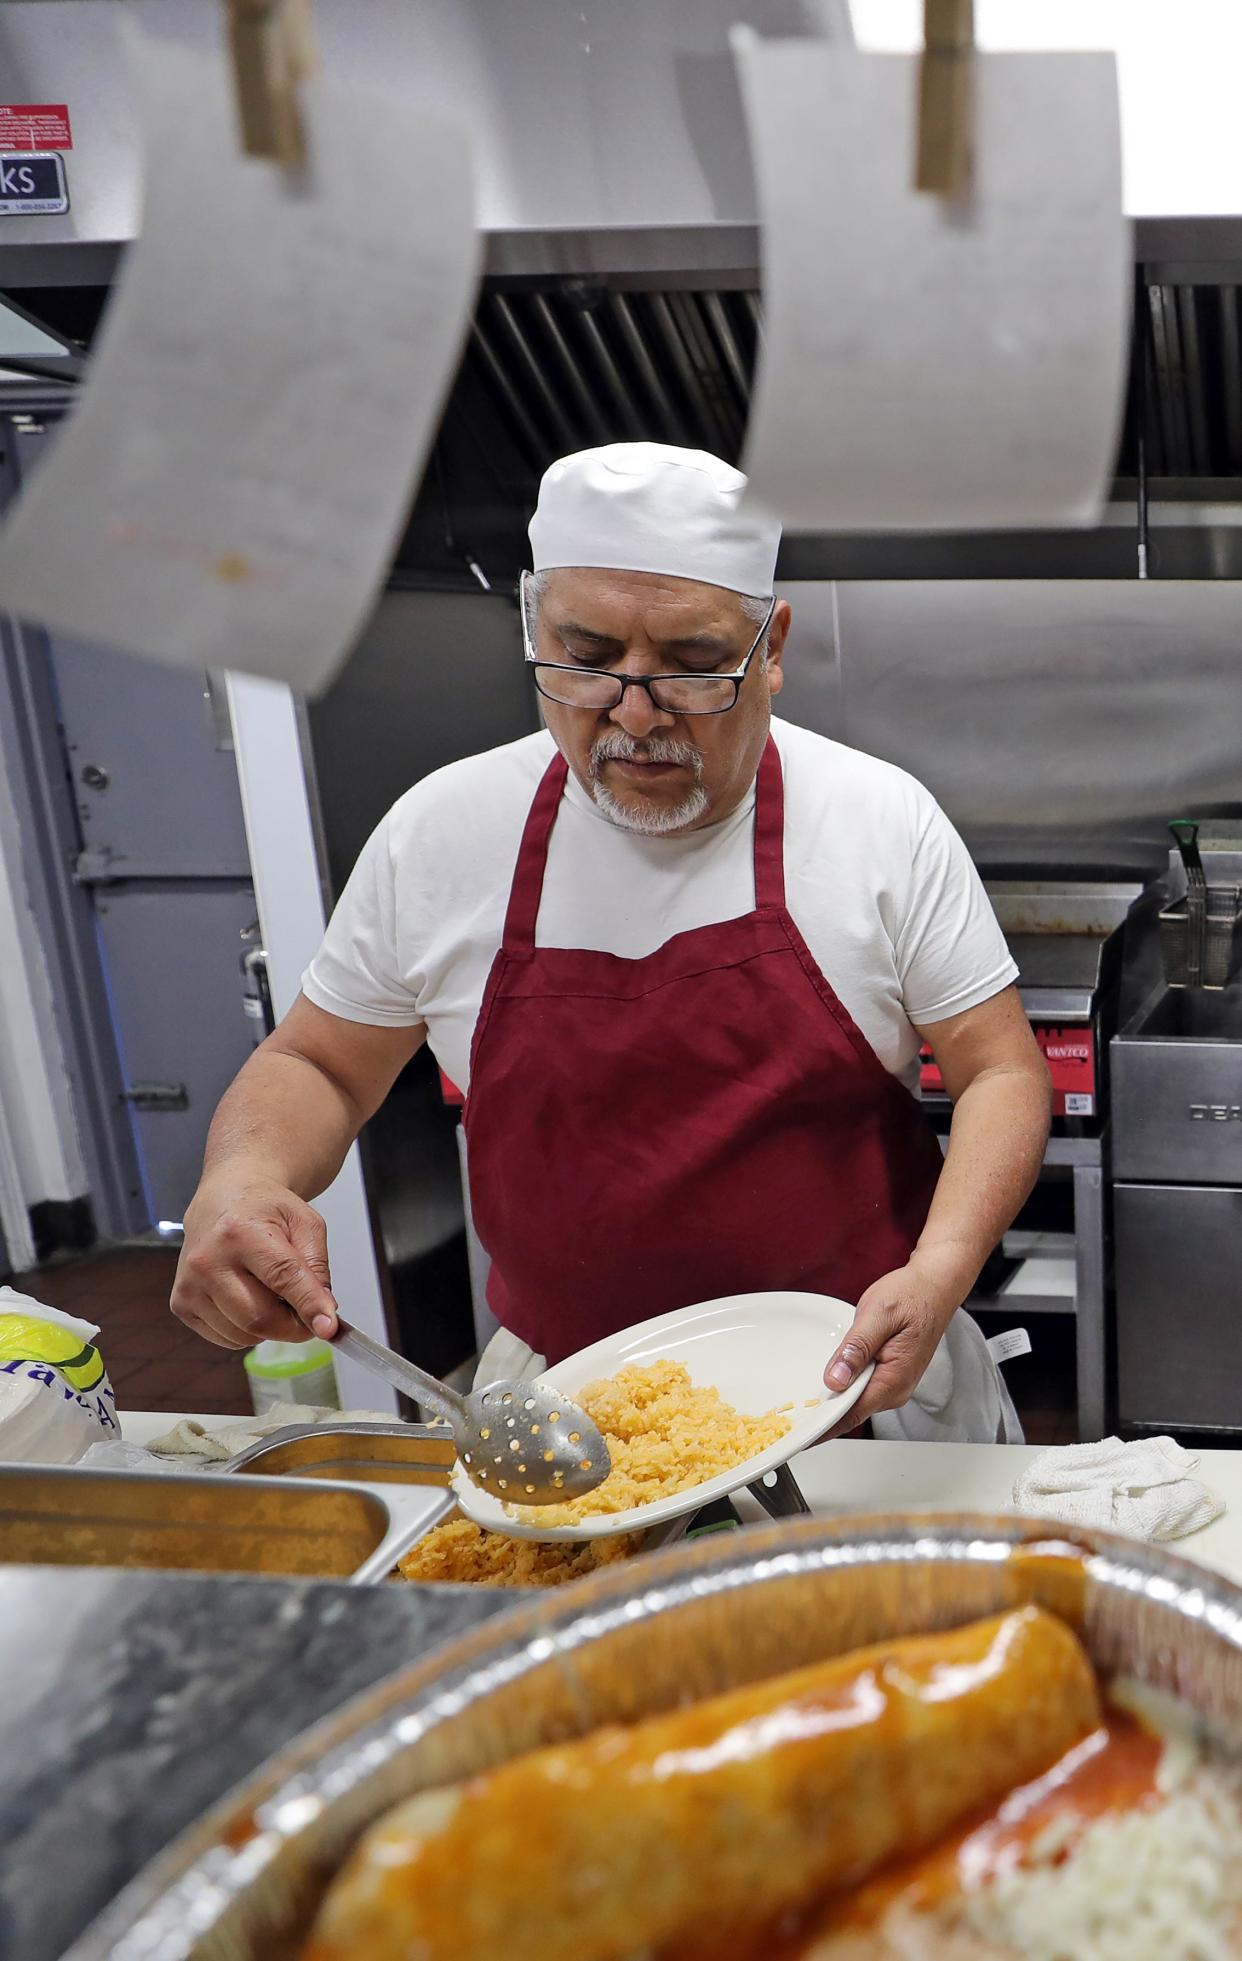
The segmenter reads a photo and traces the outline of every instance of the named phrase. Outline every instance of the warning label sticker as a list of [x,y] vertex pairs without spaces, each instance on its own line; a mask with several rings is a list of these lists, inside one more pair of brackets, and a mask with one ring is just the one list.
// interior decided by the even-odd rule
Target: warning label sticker
[[68,107],[63,104],[15,104],[0,106],[0,151],[47,151],[72,149],[73,145]]
[[69,211],[69,201],[63,161],[57,153],[39,155],[26,152],[7,154],[0,152],[0,216],[58,215]]
[[1038,1023],[1033,1025],[1033,1031],[1047,1063],[1052,1082],[1054,1115],[1075,1117],[1093,1116],[1096,1110],[1095,1053],[1094,1032],[1089,1026],[1061,1027]]

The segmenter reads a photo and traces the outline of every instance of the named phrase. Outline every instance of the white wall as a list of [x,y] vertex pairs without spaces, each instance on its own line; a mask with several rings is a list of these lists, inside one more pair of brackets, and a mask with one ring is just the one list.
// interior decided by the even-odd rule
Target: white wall
[[46,1200],[67,1201],[86,1195],[89,1185],[63,1051],[53,1016],[51,981],[37,924],[31,909],[23,866],[23,842],[0,756],[0,1125],[6,1135],[0,1146],[0,1182],[5,1188],[0,1206],[11,1258],[20,1266],[29,1258],[28,1222],[23,1232],[14,1212]]
[[[1237,79],[1242,58],[1242,10],[1234,0],[977,0],[976,29],[979,47],[994,51],[1033,49],[1112,49],[1117,53],[1124,170],[1124,206],[1133,217],[1228,216],[1242,212],[1242,145],[1238,141]],[[922,8],[918,0],[850,0],[856,37],[862,49],[908,52],[922,44]]]
[[[318,946],[325,923],[323,893],[295,699],[284,685],[233,673],[228,676],[228,697],[251,864],[275,1013],[281,1018],[298,996],[302,974]],[[377,1339],[388,1341],[382,1294],[359,1152],[352,1147],[336,1180],[315,1202],[327,1225],[333,1291],[348,1320]],[[395,1396],[384,1384],[339,1355],[335,1361],[343,1407],[395,1411]]]

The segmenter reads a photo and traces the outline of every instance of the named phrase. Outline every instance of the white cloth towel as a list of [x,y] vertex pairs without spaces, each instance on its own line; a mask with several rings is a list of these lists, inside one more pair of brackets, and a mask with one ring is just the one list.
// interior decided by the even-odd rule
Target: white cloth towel
[[1161,1436],[1125,1443],[1116,1438],[1044,1450],[1018,1477],[1012,1494],[1017,1510],[1074,1524],[1111,1530],[1146,1540],[1166,1540],[1186,1536],[1213,1522],[1226,1509],[1221,1497],[1191,1475],[1201,1460],[1168,1436]]
[[222,1427],[209,1430],[198,1420],[184,1417],[166,1433],[151,1441],[147,1448],[159,1457],[223,1462],[274,1431],[291,1426],[338,1422],[392,1422],[394,1417],[371,1411],[346,1411],[320,1406],[281,1403],[272,1406],[261,1416],[242,1416]]
[[286,1403],[274,1405],[261,1416],[241,1416],[226,1421],[224,1428],[207,1429],[201,1420],[185,1417],[145,1447],[121,1440],[95,1443],[79,1458],[78,1468],[87,1469],[177,1473],[215,1469],[263,1437],[290,1426],[330,1422],[390,1422],[393,1418],[369,1411],[343,1411],[327,1407]]
[[954,1313],[926,1371],[906,1403],[895,1409],[880,1412],[871,1418],[872,1434],[877,1440],[907,1442],[958,1442],[1022,1444],[1024,1437],[1020,1420],[996,1361],[977,1323],[964,1308]]

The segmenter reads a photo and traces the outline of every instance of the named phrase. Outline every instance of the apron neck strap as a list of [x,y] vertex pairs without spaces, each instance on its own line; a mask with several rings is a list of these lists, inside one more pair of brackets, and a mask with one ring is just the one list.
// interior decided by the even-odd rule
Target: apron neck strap
[[541,780],[528,815],[519,848],[506,916],[502,944],[507,952],[533,949],[545,872],[548,844],[568,775],[568,767],[559,750],[551,760]]
[[784,809],[783,776],[779,753],[770,734],[757,771],[753,844],[756,908],[784,909],[785,904],[784,853]]
[[[507,952],[533,949],[544,878],[548,846],[569,770],[559,751],[551,760],[541,780],[528,815],[521,840],[507,909],[502,943]],[[783,774],[776,745],[769,735],[757,772],[753,845],[756,907],[783,909],[785,903]]]

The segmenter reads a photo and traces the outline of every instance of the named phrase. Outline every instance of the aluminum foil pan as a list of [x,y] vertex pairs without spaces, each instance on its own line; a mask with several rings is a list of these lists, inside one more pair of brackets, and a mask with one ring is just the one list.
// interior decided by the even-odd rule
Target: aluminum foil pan
[[783,1523],[660,1552],[527,1603],[374,1688],[286,1750],[162,1854],[70,1950],[68,1961],[291,1961],[328,1881],[358,1835],[382,1810],[405,1797],[611,1720],[631,1720],[890,1636],[950,1626],[1032,1599],[1075,1621],[1100,1672],[1136,1676],[1179,1695],[1227,1743],[1242,1744],[1242,1589],[1163,1549],[1004,1515],[905,1513]]

